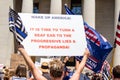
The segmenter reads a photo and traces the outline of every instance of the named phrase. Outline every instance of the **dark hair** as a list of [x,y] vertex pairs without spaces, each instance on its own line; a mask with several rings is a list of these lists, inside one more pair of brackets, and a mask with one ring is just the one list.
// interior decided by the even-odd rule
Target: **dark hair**
[[118,65],[114,67],[112,72],[115,79],[116,78],[120,78],[120,65]]
[[18,66],[15,73],[17,75],[15,76],[22,77],[26,77],[27,69],[25,65],[23,64],[22,64],[18,65]]
[[102,79],[103,80],[101,76],[99,74],[95,73],[94,73],[92,77],[92,80],[101,80]]

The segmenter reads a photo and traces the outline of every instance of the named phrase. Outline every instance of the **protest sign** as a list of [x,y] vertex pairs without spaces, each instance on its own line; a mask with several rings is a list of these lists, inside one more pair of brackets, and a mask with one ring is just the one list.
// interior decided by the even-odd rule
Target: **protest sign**
[[35,14],[19,13],[19,14],[28,33],[28,35],[24,41],[22,43],[24,46],[29,55],[34,56],[70,56],[83,55],[83,53],[86,47],[86,39],[85,35],[82,16],[78,15],[67,15],[49,14]]

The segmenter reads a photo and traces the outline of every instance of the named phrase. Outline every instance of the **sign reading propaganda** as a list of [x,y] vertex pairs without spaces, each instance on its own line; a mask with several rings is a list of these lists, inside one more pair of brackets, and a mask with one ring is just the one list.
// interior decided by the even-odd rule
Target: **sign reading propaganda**
[[19,13],[20,16],[26,29],[28,33],[28,35],[24,41],[22,43],[24,46],[29,55],[34,56],[78,56],[83,55],[84,51],[87,46],[86,45],[86,41],[84,29],[82,16],[78,15],[67,15],[49,14],[33,14],[23,13]]

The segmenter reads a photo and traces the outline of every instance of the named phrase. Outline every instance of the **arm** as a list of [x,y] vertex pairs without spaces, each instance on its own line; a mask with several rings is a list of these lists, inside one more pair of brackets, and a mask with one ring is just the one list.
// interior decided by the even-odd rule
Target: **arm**
[[76,65],[75,66],[75,70],[77,70],[79,66],[80,62],[81,61],[75,60]]
[[83,70],[88,57],[89,57],[90,54],[88,49],[87,48],[85,52],[82,60],[78,66],[77,70],[75,72],[71,78],[70,80],[79,80],[80,76],[81,72],[82,74],[82,70]]
[[18,48],[19,52],[20,51],[24,58],[27,64],[30,68],[35,79],[36,80],[48,80],[40,74],[38,70],[35,66],[33,62],[27,53],[24,48]]

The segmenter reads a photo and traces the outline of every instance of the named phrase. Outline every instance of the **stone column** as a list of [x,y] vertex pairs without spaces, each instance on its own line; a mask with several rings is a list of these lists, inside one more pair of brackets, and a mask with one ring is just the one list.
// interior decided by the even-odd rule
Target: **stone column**
[[51,0],[50,11],[51,14],[61,14],[62,12],[62,0]]
[[[116,34],[117,23],[118,25],[118,20],[120,9],[120,0],[115,0],[115,15],[114,15],[115,17],[114,22],[115,32]],[[120,46],[117,45],[114,52],[113,62],[113,66],[117,66],[116,65],[120,64]]]
[[9,21],[8,23],[9,16],[8,15],[9,11],[9,7],[13,8],[13,0],[0,0],[0,11],[1,9],[0,16],[0,22],[1,20],[0,25],[0,64],[3,64],[8,67],[10,66],[10,62],[11,54],[14,53],[14,44],[13,33],[9,31]]
[[[50,9],[50,14],[61,14],[62,12],[62,0],[51,0]],[[49,56],[48,58],[50,58]],[[53,57],[54,57],[54,56],[53,55]],[[60,58],[60,57],[59,56],[59,58]]]
[[21,0],[23,1],[22,4],[22,12],[25,13],[32,13],[33,11],[33,0]]
[[82,4],[83,18],[86,23],[87,21],[87,24],[94,28],[95,28],[95,0],[82,0]]

